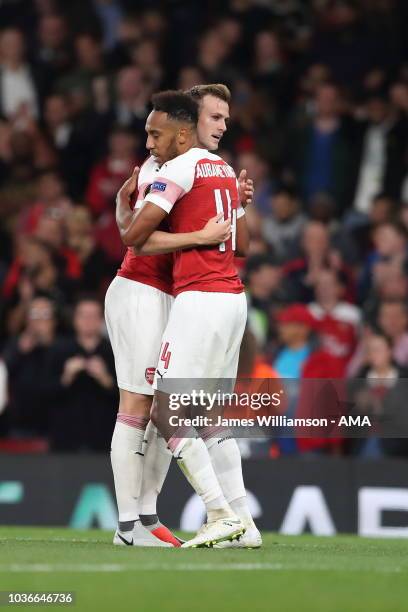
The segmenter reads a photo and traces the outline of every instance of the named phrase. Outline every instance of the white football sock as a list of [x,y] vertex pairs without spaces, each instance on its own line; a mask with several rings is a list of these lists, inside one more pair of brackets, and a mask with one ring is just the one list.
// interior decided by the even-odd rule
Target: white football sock
[[172,456],[163,437],[158,432],[156,428],[150,420],[147,427],[143,446],[144,462],[143,475],[139,501],[139,514],[144,515],[157,515],[157,498],[162,488],[165,479],[168,472]]
[[241,520],[246,527],[254,526],[255,524],[253,518],[249,509],[248,502],[246,495],[245,496],[235,499],[230,502],[229,503],[234,512]]
[[119,523],[138,520],[138,504],[137,499],[140,493],[143,468],[142,444],[148,419],[119,413],[117,419],[112,437],[111,454],[111,459],[119,517]]
[[177,437],[177,432],[169,441],[168,445],[184,474],[196,492],[201,498],[206,507],[207,513],[207,518],[209,522],[220,518],[229,517],[233,514],[222,492],[221,488],[214,471],[208,451],[202,439],[189,437],[185,438]]
[[246,525],[253,525],[253,520],[248,505],[242,471],[242,463],[239,448],[236,441],[232,436],[230,431],[226,430],[220,433],[221,437],[213,437],[213,434],[208,435],[209,430],[202,430],[200,433],[202,436],[209,453],[213,467],[222,491],[227,501],[234,512],[241,520]]

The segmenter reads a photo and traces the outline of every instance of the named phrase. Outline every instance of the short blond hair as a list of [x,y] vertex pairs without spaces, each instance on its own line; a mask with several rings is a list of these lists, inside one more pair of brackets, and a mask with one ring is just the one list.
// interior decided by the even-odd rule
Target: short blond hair
[[198,85],[194,86],[186,91],[186,93],[199,103],[200,103],[205,96],[209,95],[219,99],[229,104],[231,100],[231,93],[229,89],[226,85],[218,83],[219,84],[212,84]]

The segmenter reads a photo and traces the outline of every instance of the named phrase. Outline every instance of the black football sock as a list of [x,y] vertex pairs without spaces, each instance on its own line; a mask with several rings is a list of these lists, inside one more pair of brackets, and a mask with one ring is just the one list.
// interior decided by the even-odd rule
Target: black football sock
[[157,528],[161,526],[159,519],[157,514],[151,514],[147,515],[140,515],[140,519],[143,526],[147,528],[150,531]]
[[124,532],[132,531],[134,527],[135,521],[119,521],[118,523],[118,527],[119,531]]

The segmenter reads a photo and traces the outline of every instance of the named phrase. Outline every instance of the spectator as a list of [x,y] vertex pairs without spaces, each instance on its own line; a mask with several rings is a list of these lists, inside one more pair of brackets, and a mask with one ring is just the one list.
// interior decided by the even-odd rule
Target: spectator
[[160,51],[158,46],[158,42],[147,38],[138,43],[131,52],[131,57],[132,63],[136,65],[141,71],[144,80],[148,82],[153,89],[160,89],[160,85],[163,79],[163,67],[160,61]]
[[105,212],[114,212],[114,206],[116,194],[123,183],[130,175],[137,161],[138,161],[135,154],[136,140],[132,132],[126,128],[120,127],[116,127],[111,133],[109,137],[109,149],[107,157],[100,162],[92,169],[87,189],[86,198],[94,215],[98,216]]
[[3,295],[6,325],[6,329],[9,334],[17,334],[22,330],[31,299],[38,293],[44,293],[52,297],[60,308],[69,301],[72,287],[70,281],[59,268],[52,247],[34,238],[25,238],[19,246],[18,253],[11,266],[3,286]]
[[340,254],[331,247],[329,231],[327,227],[321,223],[313,221],[309,221],[304,227],[301,241],[302,253],[301,257],[292,260],[286,263],[284,267],[284,272],[286,279],[298,301],[309,302],[313,299],[313,287],[318,278],[320,273],[325,269],[331,269],[343,274],[346,281],[346,299],[352,301],[354,296],[354,285],[351,273],[349,269],[342,261]]
[[250,329],[255,335],[259,345],[264,346],[269,330],[269,318],[272,304],[277,302],[280,303],[288,301],[289,297],[282,271],[282,266],[277,259],[269,255],[255,255],[248,259],[245,271],[245,278],[248,291],[249,308],[248,315]]
[[67,245],[75,254],[77,258],[81,269],[76,289],[80,292],[91,291],[99,295],[103,296],[108,284],[113,276],[115,271],[113,267],[109,262],[104,251],[97,245],[93,229],[92,218],[88,209],[84,207],[76,206],[67,217]]
[[33,203],[22,212],[19,219],[21,231],[26,234],[31,234],[35,231],[40,218],[46,215],[50,217],[61,219],[65,217],[71,207],[71,201],[66,195],[64,182],[58,172],[51,168],[39,172],[36,181],[36,194]]
[[312,331],[316,328],[316,321],[307,308],[302,304],[293,304],[276,314],[278,333],[282,346],[277,355],[273,364],[275,369],[281,377],[296,379],[302,377],[302,369],[312,351],[311,336]]
[[360,371],[358,379],[350,383],[350,392],[357,414],[367,415],[371,418],[373,425],[371,430],[364,430],[369,437],[353,441],[352,450],[361,456],[378,457],[384,452],[389,455],[400,456],[406,456],[408,449],[407,438],[396,438],[396,436],[408,432],[408,424],[405,406],[405,382],[408,372],[396,366],[392,358],[392,345],[389,339],[381,334],[374,334],[366,339],[367,347],[365,368]]
[[266,359],[260,354],[255,335],[247,328],[244,334],[240,350],[240,356],[237,377],[240,379],[252,379],[256,378],[261,379],[277,378],[278,376],[277,372],[268,364]]
[[366,259],[364,267],[362,271],[359,283],[360,298],[362,302],[368,295],[371,289],[378,290],[394,273],[401,274],[405,269],[407,254],[407,232],[403,225],[387,223],[377,226],[373,231],[374,250],[369,255]]
[[191,89],[191,88],[204,82],[205,80],[204,76],[200,69],[196,66],[186,66],[180,70],[178,78],[178,82],[177,87],[183,91]]
[[39,21],[37,34],[38,42],[38,46],[36,50],[36,60],[44,73],[46,80],[47,91],[48,93],[57,80],[63,74],[71,67],[73,60],[71,46],[69,40],[69,36],[68,26],[65,19],[62,15],[54,14],[48,14],[41,17]]
[[121,23],[123,19],[123,8],[118,0],[96,0],[94,3],[94,8],[100,21],[103,33],[103,43],[104,49],[109,50],[114,48],[118,40],[118,34]]
[[407,128],[405,119],[398,120],[391,112],[390,106],[386,98],[377,95],[370,98],[367,105],[367,111],[368,119],[361,129],[359,148],[358,175],[354,203],[354,208],[361,213],[369,213],[373,197],[379,192],[385,191],[393,197],[398,198],[400,194],[404,172],[404,156],[407,139]]
[[[287,403],[285,413],[288,418],[294,417],[296,412],[301,379],[303,375],[303,370],[313,352],[312,333],[317,323],[306,307],[302,304],[293,304],[281,310],[275,317],[277,324],[278,338],[281,345],[273,363],[274,368],[280,377],[285,378],[285,394]],[[295,430],[291,427],[284,427],[277,430],[279,454],[291,454],[297,451],[295,436]]]
[[111,67],[117,69],[122,67],[131,63],[131,52],[135,44],[136,44],[142,39],[142,24],[140,19],[133,15],[125,15],[120,21],[116,32],[117,38],[115,45],[110,51],[108,55],[108,62]]
[[273,91],[273,96],[281,108],[287,100],[287,95],[288,79],[286,71],[284,53],[282,49],[280,40],[276,32],[265,30],[260,32],[256,35],[254,43],[255,49],[255,59],[253,73],[255,86],[264,90],[268,93]]
[[[228,80],[228,69],[226,72],[226,67],[225,62],[227,58],[229,50],[229,44],[221,37],[220,33],[215,30],[207,30],[201,37],[198,44],[198,66],[204,73],[206,75],[209,82],[220,82],[222,72],[224,80]],[[225,79],[226,73],[227,72],[227,79]]]
[[[241,345],[237,376],[237,383],[236,392],[241,393],[268,393],[279,392],[282,386],[277,373],[267,362],[266,358],[260,354],[255,336],[248,327],[244,333]],[[276,456],[280,453],[275,442],[268,438],[261,441],[266,432],[258,428],[256,435],[261,439],[254,439],[238,438],[239,447],[244,457],[255,456]],[[234,406],[233,409],[225,409],[224,417],[253,418],[253,412],[250,407]],[[256,414],[275,414],[275,409],[270,406],[264,408]],[[270,380],[276,378],[276,383]]]
[[260,214],[264,216],[270,213],[270,197],[274,191],[274,185],[273,181],[270,177],[267,161],[254,151],[242,153],[238,156],[237,163],[237,167],[246,169],[249,176],[253,177],[254,184],[256,187],[254,198],[254,203],[257,210]]
[[13,29],[5,29],[0,36],[0,78],[1,84],[0,113],[9,119],[16,118],[19,114],[22,118],[26,115],[33,117],[38,116],[39,110],[39,97],[34,77],[31,70],[27,64],[25,58],[24,39],[22,34],[19,30]]
[[34,183],[36,171],[40,164],[41,159],[38,159],[38,142],[36,143],[33,137],[26,132],[20,131],[14,131],[13,127],[9,124],[9,129],[2,130],[4,159],[3,170],[3,179],[1,187],[0,204],[1,216],[6,220],[15,216],[32,199],[34,192]]
[[121,69],[117,76],[115,84],[115,98],[111,109],[107,117],[108,122],[112,125],[116,123],[129,128],[137,133],[144,133],[144,127],[148,112],[149,99],[152,92],[151,86],[144,81],[142,72],[137,66],[128,66]]
[[104,74],[105,68],[102,45],[99,39],[94,35],[87,33],[77,35],[74,41],[74,45],[77,67],[69,73],[59,79],[56,85],[56,90],[63,95],[74,95],[80,98],[80,104],[84,106],[91,104],[92,86],[92,80],[97,76]]
[[338,222],[335,217],[336,209],[334,200],[328,193],[323,192],[321,193],[316,193],[311,199],[308,206],[308,213],[311,220],[317,221],[329,226],[331,233],[338,227]]
[[103,336],[103,314],[101,305],[96,299],[84,297],[78,301],[75,307],[73,317],[74,337],[61,343],[56,347],[49,374],[53,382],[55,397],[54,405],[50,420],[50,435],[52,449],[56,451],[88,451],[107,452],[110,442],[117,409],[117,394],[113,356],[110,345]]
[[407,306],[405,301],[399,301],[382,301],[379,307],[378,318],[378,325],[381,330],[390,340],[392,344],[392,355],[395,362],[398,366],[408,368],[408,319]]
[[362,13],[358,3],[353,0],[339,0],[341,1],[321,3],[316,11],[317,23],[310,50],[311,61],[318,62],[324,61],[328,66],[335,79],[346,86],[357,87],[370,67],[388,63],[390,57],[386,55],[387,47],[378,46],[378,38],[369,29],[366,22],[362,18]]
[[68,194],[74,199],[82,196],[86,185],[90,168],[96,156],[96,152],[104,140],[104,130],[98,135],[97,115],[84,113],[75,114],[73,105],[69,95],[54,94],[46,98],[44,111],[45,129],[48,139],[58,154],[60,175],[64,178]]
[[361,313],[358,307],[343,300],[345,288],[340,276],[334,270],[323,270],[319,274],[314,286],[315,296],[315,302],[309,303],[309,310],[318,322],[318,331],[321,349],[340,361],[345,369],[355,349],[361,320]]
[[272,196],[271,201],[272,216],[265,219],[263,226],[263,234],[264,238],[274,253],[283,260],[289,259],[296,255],[298,242],[304,225],[306,220],[304,215],[300,211],[299,201],[289,189],[281,188]]
[[337,214],[349,207],[349,201],[351,185],[350,181],[352,168],[352,142],[349,127],[341,115],[341,100],[338,88],[331,84],[323,84],[317,89],[315,97],[315,112],[312,122],[308,121],[305,126],[294,127],[293,134],[289,141],[289,162],[294,175],[299,178],[302,194],[306,202],[318,193],[327,192],[335,199]]
[[388,194],[381,192],[374,196],[370,205],[368,214],[370,223],[373,227],[386,224],[393,222],[395,213],[397,208],[395,201]]
[[11,431],[14,435],[25,436],[48,435],[48,426],[52,401],[48,386],[49,382],[45,373],[47,369],[52,347],[55,339],[57,325],[56,306],[48,297],[35,296],[29,302],[23,331],[16,337],[11,339],[4,350],[3,358],[7,368],[9,380],[9,393],[8,420]]

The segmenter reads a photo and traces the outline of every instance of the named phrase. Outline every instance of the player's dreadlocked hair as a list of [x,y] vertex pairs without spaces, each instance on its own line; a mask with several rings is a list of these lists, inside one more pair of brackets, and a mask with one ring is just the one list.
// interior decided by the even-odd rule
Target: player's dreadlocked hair
[[153,95],[151,100],[153,106],[153,110],[167,113],[169,118],[177,121],[186,122],[196,125],[198,120],[198,106],[196,101],[189,95],[181,91],[169,90],[157,93]]
[[222,84],[209,84],[205,85],[196,85],[184,92],[190,96],[199,103],[206,95],[210,95],[223,101],[230,104],[231,100],[231,93],[229,89],[226,85]]

